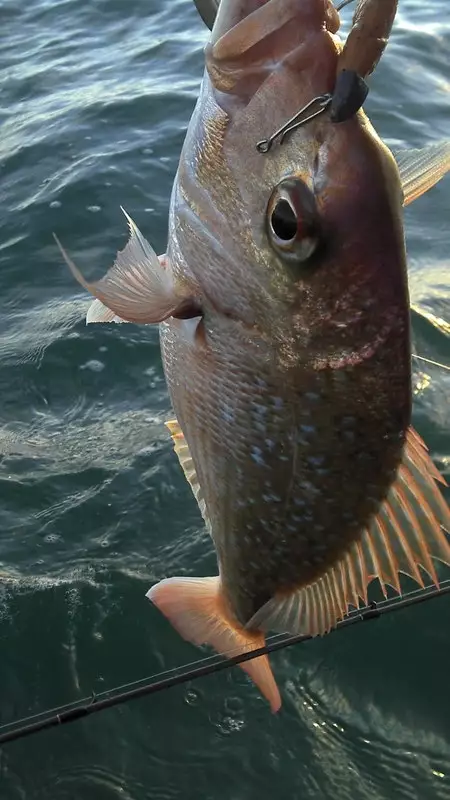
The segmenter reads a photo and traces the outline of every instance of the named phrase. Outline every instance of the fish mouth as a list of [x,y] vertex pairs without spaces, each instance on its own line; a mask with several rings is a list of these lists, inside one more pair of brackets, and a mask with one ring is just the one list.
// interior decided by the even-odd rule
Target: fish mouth
[[[220,0],[194,0],[198,12],[200,16],[209,29],[212,31],[217,15],[220,4]],[[331,17],[334,11],[339,11],[333,7],[329,13]],[[347,3],[352,1],[350,0],[346,0]],[[222,0],[223,4],[224,0]]]
[[251,82],[254,91],[267,75],[278,69],[291,53],[300,48],[325,29],[334,35],[340,27],[340,18],[331,0],[221,0],[209,43],[205,49],[206,65],[213,86],[220,92],[238,94],[242,79]]

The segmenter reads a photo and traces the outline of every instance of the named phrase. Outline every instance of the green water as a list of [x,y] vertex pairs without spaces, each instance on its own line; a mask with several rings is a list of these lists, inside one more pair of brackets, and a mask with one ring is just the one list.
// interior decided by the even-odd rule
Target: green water
[[[163,423],[170,408],[163,377],[156,330],[131,326],[85,326],[83,318],[89,303],[62,264],[51,235],[55,230],[79,263],[105,269],[126,240],[126,225],[119,208],[122,203],[159,253],[165,249],[169,196],[185,131],[199,88],[206,34],[191,0],[0,0],[0,393],[0,719],[2,723],[192,661],[206,655],[183,641],[144,596],[156,579],[173,574],[214,574],[214,555],[191,492],[180,471]],[[449,599],[445,598],[278,653],[271,660],[285,703],[276,717],[237,668],[6,746],[0,751],[0,800],[166,800],[252,800],[285,799],[380,800],[450,798]],[[398,20],[387,53],[372,81],[367,111],[389,145],[419,147],[450,135],[450,19],[447,0],[400,0]],[[450,319],[449,240],[450,176],[405,212],[412,301],[439,316]],[[433,367],[416,368],[414,421],[440,469],[450,478],[449,374]],[[449,334],[414,317],[414,347],[424,356],[450,364]]]

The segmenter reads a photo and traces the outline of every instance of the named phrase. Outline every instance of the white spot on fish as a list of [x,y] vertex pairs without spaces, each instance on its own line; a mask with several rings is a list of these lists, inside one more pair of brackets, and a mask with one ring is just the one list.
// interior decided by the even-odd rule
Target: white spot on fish
[[235,415],[233,410],[229,407],[224,407],[221,411],[221,416],[224,421],[231,423],[235,421]]
[[265,460],[263,456],[261,448],[254,446],[253,445],[251,452],[251,456],[254,461],[260,466],[265,466],[266,464]]
[[319,467],[324,463],[325,459],[326,458],[322,455],[317,455],[319,456],[311,456],[307,457],[307,463],[314,467]]
[[265,442],[265,443],[267,447],[270,451],[274,449],[275,445],[275,443],[274,441],[270,439],[266,439]]
[[316,402],[320,399],[320,395],[318,393],[311,391],[307,391],[304,395],[305,400],[312,402]]
[[277,503],[282,502],[282,498],[279,496],[275,494],[271,493],[267,494],[262,494],[262,499],[266,502],[275,502]]
[[261,417],[262,417],[267,414],[267,410],[268,410],[266,406],[259,403],[253,402],[252,405],[256,416]]
[[302,433],[306,434],[306,435],[315,433],[316,431],[316,427],[311,425],[305,424],[301,424],[299,427]]

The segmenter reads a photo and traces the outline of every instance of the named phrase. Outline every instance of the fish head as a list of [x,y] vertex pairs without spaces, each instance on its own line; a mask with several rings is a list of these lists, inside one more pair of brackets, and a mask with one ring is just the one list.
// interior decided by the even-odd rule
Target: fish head
[[354,353],[356,347],[366,348],[380,332],[408,314],[402,221],[402,189],[395,161],[361,110],[347,122],[333,124],[327,111],[287,134],[282,143],[277,138],[265,154],[256,147],[314,99],[334,92],[341,43],[337,35],[339,16],[330,0],[222,0],[205,54],[206,68],[200,95],[187,134],[173,191],[168,254],[176,272],[192,274],[210,318],[216,314],[235,320],[276,347],[280,358],[295,364],[309,351],[325,364]]

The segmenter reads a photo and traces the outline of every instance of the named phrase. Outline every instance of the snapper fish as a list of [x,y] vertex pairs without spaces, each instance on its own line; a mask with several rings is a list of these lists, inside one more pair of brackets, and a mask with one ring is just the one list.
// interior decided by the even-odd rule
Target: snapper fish
[[[166,380],[176,418],[167,422],[178,458],[217,550],[218,574],[211,577],[170,577],[154,585],[147,595],[185,639],[229,655],[260,648],[269,632],[322,635],[367,597],[368,583],[377,578],[385,595],[389,586],[401,594],[401,572],[424,586],[423,571],[439,586],[436,560],[450,565],[450,512],[438,486],[446,484],[411,424],[412,400],[410,313],[402,208],[440,180],[450,166],[450,143],[400,153],[396,159],[377,134],[362,109],[338,124],[326,110],[262,153],[255,144],[316,98],[333,94],[344,46],[337,34],[340,19],[330,0],[222,0],[205,53],[205,71],[199,97],[187,131],[171,196],[167,253],[159,257],[127,214],[130,239],[104,278],[89,283],[60,244],[61,252],[77,280],[96,297],[88,312],[87,322],[128,322],[160,325],[161,350]],[[276,712],[282,701],[267,655],[240,664]]]

